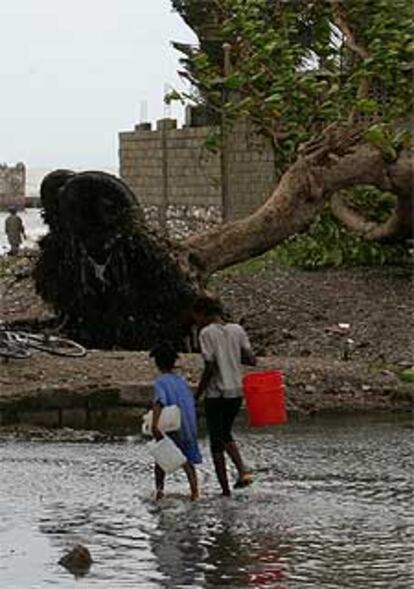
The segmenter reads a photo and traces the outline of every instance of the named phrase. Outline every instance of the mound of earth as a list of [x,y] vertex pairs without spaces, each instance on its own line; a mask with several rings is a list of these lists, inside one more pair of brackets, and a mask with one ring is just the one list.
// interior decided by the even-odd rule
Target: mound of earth
[[23,255],[16,258],[10,258],[4,255],[0,260],[0,317],[1,321],[11,325],[14,322],[21,322],[30,324],[37,321],[42,322],[53,318],[53,310],[45,304],[35,291],[34,284],[31,278],[32,271],[36,257],[36,253],[28,251]]
[[[221,298],[233,319],[243,323],[258,354],[262,356],[311,357],[362,362],[378,365],[395,364],[408,367],[413,364],[414,306],[414,276],[408,268],[347,268],[310,272],[273,267],[255,274],[227,273],[215,277],[212,287]],[[54,313],[35,293],[30,275],[33,262],[32,258],[20,258],[5,269],[0,277],[1,320],[8,323],[16,322],[24,324],[51,319]]]
[[315,272],[282,269],[274,267],[253,275],[229,275],[219,278],[215,286],[230,313],[235,319],[243,322],[259,355],[273,355],[293,357],[317,357],[368,362],[372,364],[394,364],[409,365],[413,363],[414,307],[413,291],[414,283],[412,271],[402,268],[358,268],[332,269]]

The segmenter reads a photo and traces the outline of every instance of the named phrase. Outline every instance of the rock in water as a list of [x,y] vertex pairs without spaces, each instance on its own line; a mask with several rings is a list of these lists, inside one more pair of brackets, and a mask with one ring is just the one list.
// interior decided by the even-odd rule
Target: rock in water
[[85,546],[79,544],[76,545],[58,561],[58,564],[64,566],[68,571],[77,576],[81,576],[86,574],[88,572],[93,561],[91,555],[89,551]]
[[170,339],[179,346],[185,335],[185,317],[198,288],[180,268],[167,242],[147,226],[140,203],[126,184],[114,176],[100,172],[85,172],[77,174],[64,170],[53,172],[44,178],[41,188],[41,199],[44,218],[51,230],[40,242],[40,255],[34,273],[37,292],[52,306],[64,324],[67,334],[91,347],[106,348],[147,349],[161,339]]

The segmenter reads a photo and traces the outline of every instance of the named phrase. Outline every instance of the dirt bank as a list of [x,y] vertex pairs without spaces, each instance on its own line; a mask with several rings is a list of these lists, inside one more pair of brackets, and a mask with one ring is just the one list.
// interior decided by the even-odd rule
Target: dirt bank
[[414,360],[414,283],[412,271],[402,268],[361,268],[333,269],[315,272],[282,269],[274,267],[257,274],[227,275],[215,283],[218,292],[236,318],[243,321],[259,353],[299,357],[305,356],[352,360],[378,364],[411,364]]
[[[218,293],[235,319],[244,323],[258,354],[265,355],[343,359],[379,364],[394,364],[409,365],[414,362],[414,275],[408,268],[359,268],[333,269],[315,272],[281,269],[274,266],[253,275],[242,271],[213,277],[211,288]],[[33,258],[21,258],[18,262],[0,272],[1,318],[4,322],[43,320],[53,317],[52,310],[35,294],[30,275]]]
[[[213,285],[235,318],[244,322],[257,352],[262,356],[261,367],[282,369],[286,378],[288,407],[299,414],[308,415],[323,410],[408,410],[412,405],[414,386],[400,379],[398,374],[413,363],[412,335],[414,331],[413,277],[409,271],[396,269],[372,269],[336,270],[314,273],[273,268],[258,274],[231,274],[215,278]],[[151,397],[151,382],[156,372],[146,353],[130,352],[96,352],[78,360],[57,358],[38,353],[28,360],[2,363],[0,375],[0,404],[10,417],[12,409],[54,408],[84,406],[91,402],[97,404],[145,406]],[[50,318],[54,315],[35,294],[30,277],[31,260],[21,259],[17,265],[3,273],[0,284],[2,296],[1,319],[8,322]],[[193,383],[197,381],[201,367],[201,359],[195,355],[184,355],[181,360],[181,369]]]

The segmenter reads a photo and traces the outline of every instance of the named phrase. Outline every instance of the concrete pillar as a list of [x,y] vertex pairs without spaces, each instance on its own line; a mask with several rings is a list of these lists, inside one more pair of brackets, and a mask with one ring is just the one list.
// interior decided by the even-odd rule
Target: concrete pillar
[[135,126],[135,130],[136,132],[145,131],[151,131],[152,129],[152,124],[149,122],[143,122],[145,123],[140,123],[136,125]]

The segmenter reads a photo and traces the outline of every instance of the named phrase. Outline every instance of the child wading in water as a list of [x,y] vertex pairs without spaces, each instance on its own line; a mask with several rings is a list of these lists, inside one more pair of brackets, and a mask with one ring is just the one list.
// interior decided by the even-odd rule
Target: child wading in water
[[[161,439],[163,435],[158,428],[159,417],[163,408],[170,405],[176,405],[180,408],[181,416],[181,428],[176,432],[169,432],[169,436],[185,455],[188,461],[182,466],[188,478],[191,491],[191,501],[197,500],[199,496],[197,477],[194,465],[203,462],[197,443],[197,424],[194,398],[187,382],[184,378],[173,371],[178,355],[176,351],[167,341],[155,347],[150,353],[161,373],[155,381],[154,386],[155,392],[153,402],[153,418],[152,433],[155,439]],[[164,496],[165,472],[156,463],[155,468],[156,500],[161,500]]]
[[237,469],[238,477],[234,487],[241,488],[248,486],[253,480],[253,473],[245,467],[237,445],[232,436],[233,423],[241,407],[243,394],[241,364],[255,366],[257,362],[246,333],[239,324],[225,322],[220,302],[208,297],[199,297],[193,308],[194,319],[200,330],[199,337],[201,352],[205,363],[205,367],[198,388],[196,398],[205,397],[205,414],[212,456],[218,480],[224,496],[231,496],[230,488],[226,469],[225,454],[227,454]]

